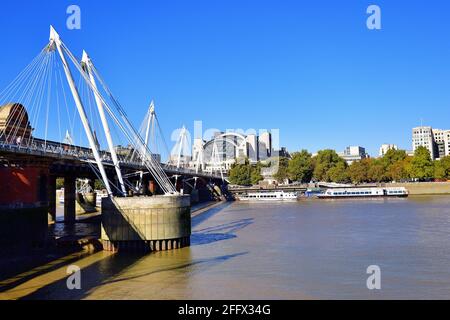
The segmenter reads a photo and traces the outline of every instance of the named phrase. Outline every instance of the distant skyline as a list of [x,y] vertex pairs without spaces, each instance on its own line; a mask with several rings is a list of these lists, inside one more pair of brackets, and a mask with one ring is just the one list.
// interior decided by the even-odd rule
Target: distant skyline
[[[396,144],[403,149],[411,150],[411,129],[421,125],[450,130],[450,22],[447,17],[450,7],[449,1],[376,1],[347,0],[333,1],[185,1],[31,1],[2,2],[0,13],[1,39],[5,49],[1,51],[2,69],[0,80],[0,92],[4,89],[48,41],[49,25],[54,25],[74,54],[81,57],[82,50],[86,49],[138,128],[153,98],[166,139],[169,143],[172,131],[185,125],[193,133],[194,121],[202,120],[204,129],[280,129],[280,146],[286,146],[290,152],[306,148],[313,153],[320,149],[330,148],[340,151],[351,145],[363,145],[371,156],[376,156],[382,143]],[[382,30],[368,30],[366,26],[366,8],[372,4],[379,5],[382,13]],[[68,30],[66,26],[66,8],[74,3],[81,8],[81,30]]]

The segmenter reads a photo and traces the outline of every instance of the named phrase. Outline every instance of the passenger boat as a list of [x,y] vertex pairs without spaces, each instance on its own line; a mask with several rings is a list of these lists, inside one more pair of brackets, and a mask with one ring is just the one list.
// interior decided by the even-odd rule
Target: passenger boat
[[269,192],[266,191],[262,192],[258,192],[250,193],[243,195],[239,195],[237,198],[242,201],[289,201],[287,200],[293,201],[298,199],[299,195],[297,192],[289,192],[279,191]]
[[389,187],[387,188],[345,188],[327,189],[324,193],[317,196],[318,198],[323,199],[355,198],[380,197],[407,197],[408,193],[407,189],[403,187]]
[[321,188],[308,188],[305,193],[305,197],[316,197],[324,192],[322,190]]

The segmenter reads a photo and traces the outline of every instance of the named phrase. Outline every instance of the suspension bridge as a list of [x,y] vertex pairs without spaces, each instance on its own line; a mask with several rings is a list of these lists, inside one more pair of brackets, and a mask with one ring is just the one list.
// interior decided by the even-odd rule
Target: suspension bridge
[[[184,194],[202,191],[215,192],[213,186],[226,184],[222,172],[204,172],[201,166],[185,167],[182,162],[183,150],[188,142],[185,127],[181,130],[179,139],[171,152],[165,142],[153,102],[151,103],[139,129],[135,128],[122,105],[110,89],[87,53],[83,51],[81,60],[75,57],[53,27],[50,27],[50,37],[48,43],[31,62],[0,94],[0,212],[30,210],[43,219],[38,222],[43,224],[44,211],[51,221],[55,219],[56,207],[55,191],[57,178],[64,177],[64,222],[73,223],[75,219],[76,178],[83,178],[100,181],[107,193],[110,203],[116,204],[120,202],[124,208],[134,200],[142,202],[142,196],[161,195],[167,203],[178,203]],[[166,162],[162,161],[164,153],[168,158]],[[186,203],[181,201],[181,207],[186,207]],[[148,240],[145,235],[141,235],[142,240]],[[186,231],[182,238],[186,238]]]

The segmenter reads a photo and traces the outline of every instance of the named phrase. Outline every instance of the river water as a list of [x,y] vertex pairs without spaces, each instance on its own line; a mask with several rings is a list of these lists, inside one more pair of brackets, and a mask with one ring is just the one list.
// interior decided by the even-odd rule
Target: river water
[[[82,290],[66,290],[65,281],[57,281],[35,292],[28,298],[111,299],[350,299],[411,299],[450,298],[450,196],[412,196],[406,199],[342,200],[303,200],[291,203],[226,203],[193,218],[192,247],[173,251],[153,253],[144,257],[113,254],[102,252],[93,255],[82,262]],[[378,265],[381,270],[381,290],[369,290],[365,283],[369,276],[366,271],[369,265]]]

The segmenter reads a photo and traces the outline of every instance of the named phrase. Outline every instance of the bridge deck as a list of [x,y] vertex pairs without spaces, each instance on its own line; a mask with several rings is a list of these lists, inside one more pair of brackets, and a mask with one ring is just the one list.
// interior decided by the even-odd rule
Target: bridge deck
[[[0,143],[0,154],[7,158],[14,155],[21,156],[26,156],[39,157],[39,158],[62,162],[66,161],[71,162],[76,162],[80,165],[84,165],[89,166],[89,163],[96,162],[90,149],[82,147],[66,145],[53,142],[40,143],[35,143],[31,146],[23,146]],[[161,163],[161,166],[166,173],[173,175],[179,175],[206,178],[207,179],[221,179],[222,176],[194,170],[192,169],[172,166],[167,164]],[[120,159],[120,166],[127,171],[145,171],[147,170],[141,162],[131,161],[125,157],[121,156]],[[115,167],[110,156],[109,152],[103,151],[101,153],[103,164],[108,167]]]

